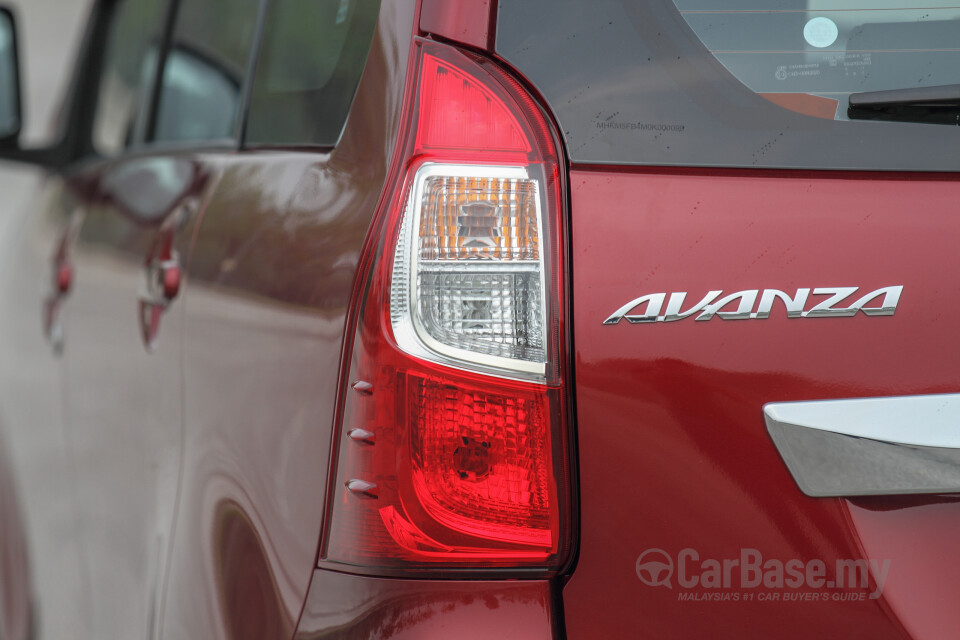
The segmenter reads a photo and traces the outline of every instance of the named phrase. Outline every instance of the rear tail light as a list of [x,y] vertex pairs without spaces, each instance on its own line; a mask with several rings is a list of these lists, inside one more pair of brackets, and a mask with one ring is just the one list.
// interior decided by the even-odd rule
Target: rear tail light
[[349,325],[334,472],[321,565],[367,573],[457,570],[559,569],[567,557],[570,543],[570,496],[564,382],[563,296],[561,250],[562,175],[556,139],[547,120],[525,90],[494,64],[441,43],[419,40],[415,44],[416,64],[394,183],[383,198],[367,244],[354,298],[356,315]]

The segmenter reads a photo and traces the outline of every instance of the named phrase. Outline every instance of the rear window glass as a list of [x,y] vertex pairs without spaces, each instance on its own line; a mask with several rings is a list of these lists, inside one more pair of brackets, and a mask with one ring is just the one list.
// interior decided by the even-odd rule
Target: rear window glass
[[338,140],[345,122],[365,65],[380,7],[380,0],[275,0],[270,6],[255,75],[246,138],[247,144],[334,146]]
[[[674,0],[679,13],[702,44],[734,77],[756,93],[788,108],[830,119],[846,119],[849,93],[952,84],[960,81],[960,7],[954,2],[922,1],[923,8],[907,8],[900,2],[873,0],[867,9],[863,0],[811,0],[796,2],[689,0]],[[810,101],[811,96],[824,98]]]
[[[542,91],[559,119],[572,159],[583,162],[791,168],[938,170],[960,170],[958,106],[896,106],[849,110],[851,94],[960,84],[960,3],[931,0],[908,3],[901,0],[651,0],[644,2],[597,1],[588,4],[572,0],[500,0],[497,49]],[[536,15],[542,16],[536,34],[524,33],[520,27]]]

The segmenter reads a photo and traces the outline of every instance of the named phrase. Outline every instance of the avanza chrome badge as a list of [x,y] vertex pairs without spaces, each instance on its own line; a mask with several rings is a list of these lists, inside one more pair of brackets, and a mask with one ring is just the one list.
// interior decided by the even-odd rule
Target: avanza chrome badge
[[[616,324],[624,319],[631,323],[673,322],[696,315],[695,321],[707,321],[716,316],[724,320],[763,319],[770,317],[775,301],[779,299],[784,306],[787,318],[851,317],[860,312],[868,316],[894,316],[903,288],[902,284],[876,289],[856,299],[846,307],[841,305],[857,293],[859,287],[799,288],[793,296],[776,289],[757,289],[740,291],[723,296],[723,290],[711,290],[697,303],[683,311],[683,307],[687,296],[686,292],[659,293],[648,294],[629,301],[604,320],[603,324]],[[811,293],[815,296],[829,296],[810,308],[806,309]],[[642,313],[629,313],[645,305]],[[665,301],[666,309],[661,313]],[[879,300],[878,304],[869,305]]]

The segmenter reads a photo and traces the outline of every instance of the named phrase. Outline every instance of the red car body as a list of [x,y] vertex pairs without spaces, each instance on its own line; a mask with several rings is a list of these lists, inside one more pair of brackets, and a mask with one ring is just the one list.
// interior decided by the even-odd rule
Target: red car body
[[[949,487],[900,494],[807,496],[771,434],[769,403],[953,394],[958,389],[960,355],[950,339],[958,187],[955,127],[899,122],[858,123],[822,110],[825,91],[751,91],[741,84],[688,100],[734,133],[710,132],[680,107],[656,120],[629,109],[714,82],[696,59],[679,56],[657,85],[632,47],[644,42],[663,69],[696,34],[701,13],[719,22],[757,7],[716,11],[693,2],[632,7],[512,0],[380,2],[346,120],[333,144],[251,143],[256,97],[246,96],[234,139],[162,143],[145,136],[114,156],[91,148],[95,87],[117,2],[97,2],[63,115],[61,143],[40,152],[7,147],[5,156],[46,166],[43,188],[4,254],[2,426],[13,461],[0,465],[4,544],[0,545],[0,636],[25,639],[33,609],[41,636],[117,638],[618,638],[638,637],[950,639],[958,630],[960,504]],[[462,366],[405,351],[392,316],[404,197],[426,167],[443,163],[527,165],[542,195],[541,285],[549,328],[541,377],[496,373],[494,365]],[[440,542],[441,532],[385,515],[410,497],[386,475],[354,477],[356,465],[407,465],[405,431],[383,423],[419,411],[392,386],[397,376],[421,376],[423,386],[544,416],[537,454],[550,507],[543,530],[488,519]],[[458,103],[449,113],[496,120],[478,141],[471,129],[431,129],[460,84],[487,107]],[[465,438],[455,452],[464,482],[480,481],[488,453]],[[842,587],[833,571],[847,561],[866,563],[862,583]],[[839,288],[849,288],[836,316],[808,314]],[[760,575],[793,562],[808,572],[794,584]],[[357,498],[389,503],[373,526]],[[457,82],[429,85],[429,64],[444,66]],[[886,166],[876,149],[896,143],[905,160]],[[783,104],[785,127],[752,125]],[[861,130],[828,148],[834,126]],[[272,5],[259,3],[256,43]],[[812,561],[828,567],[821,583],[809,579]],[[739,51],[710,45],[716,61]],[[353,447],[374,444],[374,463]],[[642,564],[649,551],[663,561],[660,568]],[[862,64],[860,48],[838,62]],[[756,584],[745,579],[758,557]]]

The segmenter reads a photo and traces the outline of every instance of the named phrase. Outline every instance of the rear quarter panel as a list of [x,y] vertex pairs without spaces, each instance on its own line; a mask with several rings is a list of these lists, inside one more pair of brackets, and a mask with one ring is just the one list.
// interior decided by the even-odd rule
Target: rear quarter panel
[[415,7],[413,0],[383,3],[372,47],[343,137],[334,151],[264,151],[207,155],[201,161],[219,171],[219,181],[198,227],[190,260],[184,318],[185,445],[181,494],[164,616],[164,638],[277,638],[293,636],[314,570],[321,530],[344,323],[361,246],[378,200],[396,137]]

